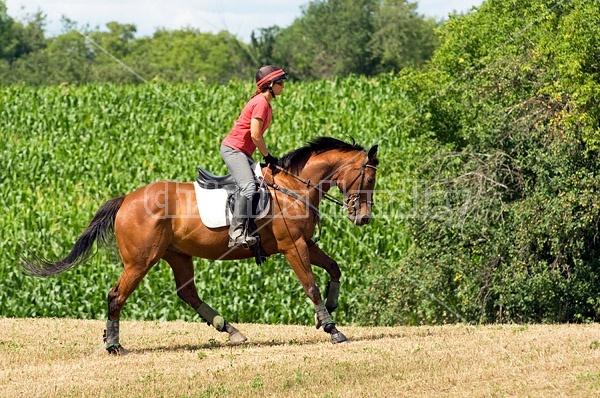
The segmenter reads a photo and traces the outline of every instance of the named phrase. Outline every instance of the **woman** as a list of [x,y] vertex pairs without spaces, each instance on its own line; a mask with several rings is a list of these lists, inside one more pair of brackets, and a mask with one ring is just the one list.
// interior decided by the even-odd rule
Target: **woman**
[[230,236],[229,247],[240,245],[249,247],[257,243],[257,237],[247,235],[248,220],[251,214],[253,196],[257,190],[254,174],[252,167],[255,163],[251,156],[257,148],[263,157],[266,164],[273,169],[279,160],[270,154],[263,138],[264,133],[271,123],[272,115],[272,109],[270,103],[276,96],[282,93],[284,85],[283,80],[288,78],[282,69],[272,65],[267,65],[260,68],[256,74],[257,90],[245,106],[233,127],[222,143],[220,150],[222,156],[239,189],[235,196],[233,216],[231,222],[229,234]]

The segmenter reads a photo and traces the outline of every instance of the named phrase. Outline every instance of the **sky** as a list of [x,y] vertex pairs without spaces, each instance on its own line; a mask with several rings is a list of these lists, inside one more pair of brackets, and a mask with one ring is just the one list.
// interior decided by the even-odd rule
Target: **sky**
[[[137,29],[136,37],[151,36],[159,27],[171,30],[189,27],[208,33],[217,33],[222,30],[228,31],[244,42],[249,43],[251,31],[276,25],[285,28],[302,15],[302,7],[308,4],[310,0],[264,0],[258,1],[226,0],[9,0],[4,0],[8,9],[8,15],[17,20],[25,20],[27,15],[40,11],[47,15],[46,32],[52,36],[62,33],[61,17],[65,16],[74,21],[80,26],[88,25],[93,29],[98,27],[104,31],[106,22],[133,23]],[[474,6],[480,6],[483,0],[419,0],[417,13],[430,17],[441,19],[453,11],[466,12]]]

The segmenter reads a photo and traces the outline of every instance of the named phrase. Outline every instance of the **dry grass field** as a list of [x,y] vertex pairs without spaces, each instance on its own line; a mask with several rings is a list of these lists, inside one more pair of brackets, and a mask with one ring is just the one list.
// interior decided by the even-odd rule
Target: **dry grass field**
[[250,338],[246,344],[231,346],[224,335],[201,323],[121,321],[121,342],[133,354],[120,357],[107,356],[101,338],[104,323],[99,321],[52,319],[0,319],[0,397],[320,397],[585,397],[600,396],[600,325],[519,325],[370,328],[360,327],[341,327],[351,342],[341,345],[331,345],[326,334],[311,327],[243,324],[237,326]]

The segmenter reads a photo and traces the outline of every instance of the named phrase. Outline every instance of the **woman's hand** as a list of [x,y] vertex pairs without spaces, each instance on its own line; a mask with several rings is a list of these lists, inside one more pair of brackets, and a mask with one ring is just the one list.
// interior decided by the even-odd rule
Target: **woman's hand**
[[263,156],[264,161],[268,166],[271,170],[276,170],[276,166],[277,166],[279,161],[278,158],[277,158],[273,156],[269,153],[268,152],[266,156]]

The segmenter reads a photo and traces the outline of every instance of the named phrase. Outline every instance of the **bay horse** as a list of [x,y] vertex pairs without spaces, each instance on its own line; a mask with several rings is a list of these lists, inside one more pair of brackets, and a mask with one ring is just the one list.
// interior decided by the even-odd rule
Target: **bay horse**
[[[204,225],[199,214],[193,183],[184,183],[163,181],[150,184],[131,193],[108,201],[96,213],[89,225],[79,237],[68,255],[62,261],[52,262],[36,256],[22,263],[25,273],[42,278],[60,273],[83,263],[91,257],[94,242],[105,244],[113,241],[113,231],[124,268],[120,277],[108,294],[108,318],[104,337],[107,351],[112,354],[128,353],[119,342],[119,317],[125,302],[151,268],[161,259],[165,260],[173,271],[178,296],[198,313],[202,319],[219,331],[227,333],[231,343],[242,343],[248,339],[199,297],[194,281],[193,257],[217,260],[233,260],[253,257],[252,249],[241,247],[228,248],[228,228],[209,228]],[[357,227],[370,222],[372,209],[372,198],[378,162],[376,144],[368,152],[361,146],[326,137],[320,137],[282,157],[275,171],[267,167],[262,168],[265,183],[269,186],[270,200],[269,216],[256,221],[257,232],[266,255],[282,253],[292,267],[306,294],[314,304],[317,329],[321,327],[330,335],[333,344],[347,341],[346,336],[338,330],[330,315],[338,305],[341,272],[338,264],[320,249],[312,239],[319,221],[318,206],[331,188],[337,186],[343,194],[348,217]],[[330,276],[324,302],[310,265],[323,268]]]

